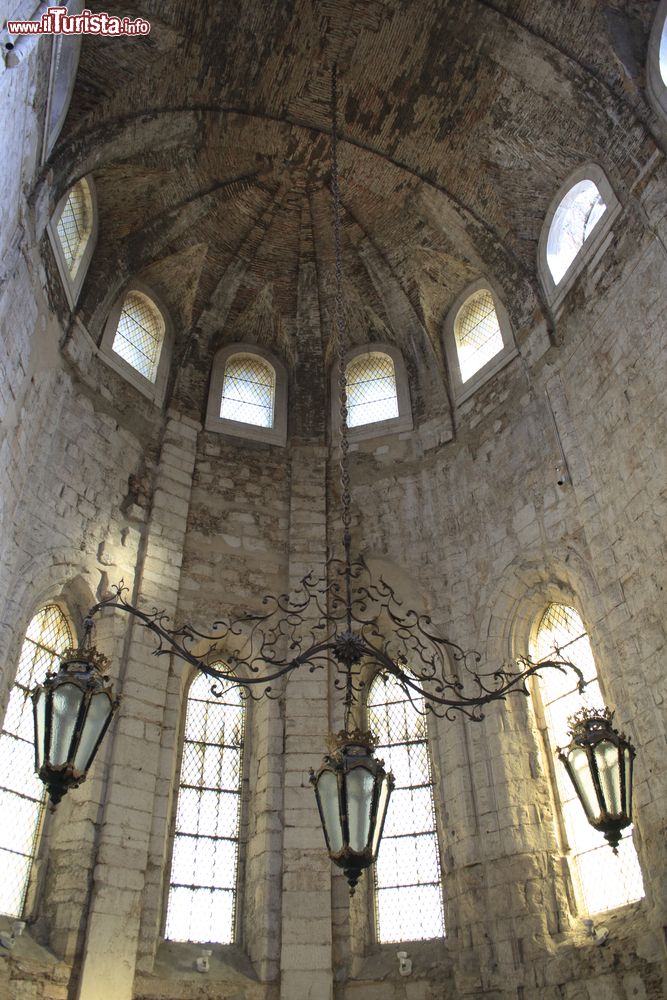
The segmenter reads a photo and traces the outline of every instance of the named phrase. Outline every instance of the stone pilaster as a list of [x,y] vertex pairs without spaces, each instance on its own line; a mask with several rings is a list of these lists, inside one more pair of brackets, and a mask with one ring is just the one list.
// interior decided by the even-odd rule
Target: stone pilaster
[[[327,855],[321,823],[308,773],[309,767],[316,768],[321,760],[329,727],[328,696],[328,679],[322,670],[311,674],[305,668],[290,678],[285,695],[284,811],[281,982],[281,1000],[330,1000],[332,992],[331,864]],[[292,485],[290,519],[290,588],[296,588],[301,578],[311,569],[319,574],[324,572],[326,557],[326,449],[314,446],[294,447],[292,454]]]
[[[166,661],[153,658],[155,643],[152,635],[133,621],[121,685],[122,703],[115,726],[107,796],[104,806],[77,1000],[131,1000],[152,822],[152,810],[159,767],[160,730],[165,704],[168,677]],[[172,616],[176,610],[183,543],[185,536],[194,461],[197,427],[192,421],[172,418],[167,422],[137,591],[137,603],[144,608],[159,607]]]

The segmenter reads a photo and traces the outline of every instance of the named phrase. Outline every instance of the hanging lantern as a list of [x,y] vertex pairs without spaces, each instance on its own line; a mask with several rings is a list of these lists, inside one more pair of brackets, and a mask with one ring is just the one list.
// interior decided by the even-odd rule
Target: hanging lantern
[[58,674],[49,673],[43,683],[32,692],[34,712],[36,772],[46,786],[54,808],[70,788],[78,787],[86,778],[88,770],[119,703],[113,696],[113,689],[108,676],[102,672],[108,668],[109,661],[94,648],[83,643],[85,648],[64,650]]
[[636,752],[630,741],[612,727],[613,712],[605,708],[601,710],[583,709],[569,720],[569,733],[572,738],[568,747],[558,751],[559,758],[564,764],[591,825],[603,834],[616,853],[623,829],[631,824],[633,762]]
[[370,732],[358,730],[347,732],[343,730],[330,738],[331,753],[325,757],[317,773],[311,771],[310,779],[314,786],[327,846],[331,860],[345,871],[352,896],[362,871],[367,868],[376,860],[390,795],[394,785],[393,775],[385,771],[383,761],[374,758],[373,751],[375,741]]

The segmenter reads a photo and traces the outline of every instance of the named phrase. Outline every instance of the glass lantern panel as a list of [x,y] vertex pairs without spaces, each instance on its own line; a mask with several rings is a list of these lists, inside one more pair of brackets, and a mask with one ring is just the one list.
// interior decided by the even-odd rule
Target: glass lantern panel
[[74,760],[75,769],[81,771],[87,771],[90,766],[97,744],[112,711],[112,704],[108,695],[102,692],[98,692],[92,697],[84,723],[76,754]]
[[372,851],[373,857],[376,857],[378,849],[379,841],[383,829],[389,798],[389,783],[387,775],[384,776],[380,790],[375,827],[373,834]]
[[343,835],[340,814],[340,807],[338,791],[338,782],[336,774],[330,771],[324,771],[319,777],[316,788],[324,825],[324,830],[329,849],[333,853],[338,853],[343,847]]
[[375,785],[374,777],[372,773],[364,767],[355,767],[347,775],[345,781],[349,837],[349,845],[352,850],[359,852],[364,850],[369,840],[371,812]]
[[589,760],[585,751],[580,748],[574,748],[569,755],[570,773],[581,801],[588,816],[591,821],[598,821],[601,816],[601,810],[591,773]]
[[70,750],[72,738],[76,724],[79,710],[83,696],[83,691],[75,683],[64,683],[52,692],[51,740],[49,760],[52,765],[58,766],[67,763]]
[[630,818],[632,814],[632,777],[633,763],[631,755],[626,748],[622,753],[622,764],[624,769],[625,785],[625,793],[627,813]]
[[608,812],[618,815],[622,812],[620,777],[619,754],[618,748],[608,741],[602,741],[595,749],[595,757],[599,773],[600,783]]
[[37,767],[41,768],[44,761],[44,746],[45,738],[47,691],[42,689],[35,705],[35,725],[36,755]]

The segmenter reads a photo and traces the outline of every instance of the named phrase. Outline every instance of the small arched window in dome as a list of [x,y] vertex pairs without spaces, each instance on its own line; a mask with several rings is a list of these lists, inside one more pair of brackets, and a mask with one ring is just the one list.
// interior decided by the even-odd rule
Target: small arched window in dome
[[34,724],[30,691],[48,672],[57,670],[58,659],[65,649],[73,645],[73,636],[64,614],[56,604],[44,606],[35,614],[29,623],[19,656],[14,684],[11,690],[0,738],[0,871],[0,913],[16,917],[23,915],[33,862],[36,854],[46,789],[35,773]]
[[276,377],[274,368],[268,362],[257,356],[249,354],[236,354],[229,357],[225,366],[222,393],[220,405],[220,418],[248,424],[264,428],[273,428]]
[[393,360],[389,355],[377,351],[357,356],[347,365],[346,372],[347,406],[348,410],[347,423],[351,428],[399,417],[395,368]]
[[660,36],[659,53],[659,69],[663,84],[667,87],[667,18],[665,18]]
[[74,278],[77,272],[93,230],[93,206],[89,187],[85,179],[81,179],[72,187],[68,193],[56,226],[56,230],[63,257],[70,279]]
[[132,289],[124,300],[112,346],[112,350],[141,375],[151,383],[155,383],[165,335],[165,323],[161,312],[149,297],[138,291]]
[[595,182],[589,179],[584,179],[575,184],[567,193],[556,209],[549,231],[547,243],[547,263],[555,284],[559,284],[607,209],[607,206]]
[[492,295],[488,289],[481,289],[473,294],[463,305],[457,314],[454,325],[454,331],[462,384],[467,381],[504,349],[503,338]]

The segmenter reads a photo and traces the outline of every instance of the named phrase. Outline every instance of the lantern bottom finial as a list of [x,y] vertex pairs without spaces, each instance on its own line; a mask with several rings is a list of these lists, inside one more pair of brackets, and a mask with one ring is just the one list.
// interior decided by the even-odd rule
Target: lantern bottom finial
[[344,873],[350,886],[349,893],[350,897],[354,896],[357,884],[362,873],[361,869],[355,868],[345,868]]

